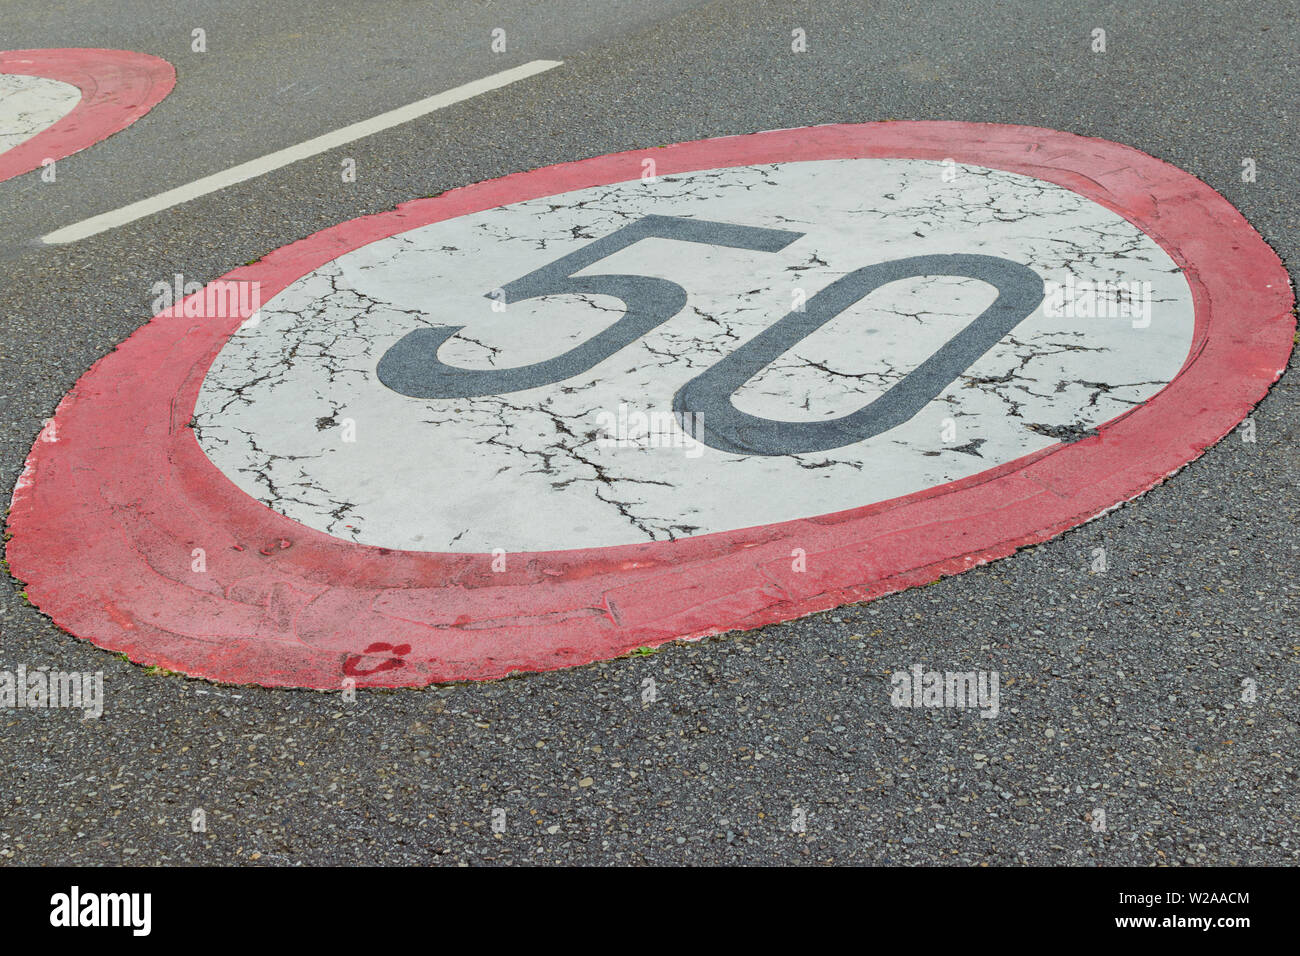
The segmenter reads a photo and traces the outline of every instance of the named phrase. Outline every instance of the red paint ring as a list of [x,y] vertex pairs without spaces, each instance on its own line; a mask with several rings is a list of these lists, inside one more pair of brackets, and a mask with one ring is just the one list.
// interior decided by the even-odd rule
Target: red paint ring
[[[840,158],[947,159],[1020,173],[1065,186],[1122,215],[1153,238],[1184,270],[1196,303],[1194,341],[1182,371],[1157,396],[1099,427],[1097,436],[1049,448],[968,478],[896,499],[834,514],[681,540],[594,549],[510,554],[503,574],[490,571],[492,556],[394,551],[346,542],[290,521],[244,494],[208,461],[188,426],[204,374],[240,320],[155,318],[83,376],[33,447],[13,501],[8,558],[32,600],[66,630],[139,661],[222,681],[330,688],[349,676],[359,684],[401,686],[557,668],[616,656],[639,646],[757,626],[875,597],[960,571],[1052,537],[1154,487],[1233,429],[1265,394],[1287,364],[1295,328],[1289,277],[1277,256],[1229,202],[1191,175],[1130,147],[1041,128],[942,122],[899,122],[816,127],[699,141],[654,150],[659,176],[725,166]],[[222,278],[261,282],[264,300],[341,254],[394,233],[504,204],[638,178],[642,151],[602,156],[480,183],[331,227]],[[207,572],[191,571],[193,548],[206,550]],[[791,571],[792,549],[806,551],[806,573]]]
[[0,154],[0,182],[41,167],[45,160],[59,160],[98,142],[134,123],[171,92],[175,84],[175,71],[171,64],[157,57],[134,52],[102,49],[37,49],[0,52],[0,73],[39,76],[76,86],[82,94],[78,104],[65,117],[33,137]]

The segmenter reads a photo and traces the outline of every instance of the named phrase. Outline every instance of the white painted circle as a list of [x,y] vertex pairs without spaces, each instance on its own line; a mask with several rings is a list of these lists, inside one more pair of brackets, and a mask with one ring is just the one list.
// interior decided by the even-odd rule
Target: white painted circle
[[[1061,186],[1009,172],[947,162],[883,159],[814,161],[716,169],[574,191],[428,225],[360,247],[289,285],[225,344],[204,381],[195,412],[195,434],[209,459],[243,491],[297,522],[349,541],[398,549],[450,552],[530,551],[611,546],[749,527],[861,507],[976,474],[1057,443],[1060,430],[1093,428],[1150,398],[1175,376],[1188,356],[1195,322],[1191,292],[1179,268],[1156,243],[1121,216]],[[672,397],[682,385],[792,310],[799,289],[808,297],[861,266],[913,256],[948,254],[996,255],[1029,266],[1047,283],[1105,283],[1150,289],[1150,324],[1127,315],[1052,315],[1043,303],[910,420],[878,436],[827,452],[775,457],[734,455],[660,433],[652,447],[599,442],[601,428],[624,408],[670,420]],[[756,252],[662,239],[642,240],[576,273],[653,275],[679,283],[690,296],[682,312],[591,369],[560,384],[482,398],[422,400],[392,392],[375,375],[379,360],[403,335],[420,326],[465,325],[438,353],[447,364],[476,368],[505,368],[543,361],[577,346],[619,318],[623,304],[606,296],[547,296],[494,311],[486,294],[650,213],[804,232],[780,252]],[[852,413],[891,387],[995,300],[995,288],[978,279],[931,276],[884,285],[811,335],[735,393],[736,408],[772,419],[816,421]]]
[[17,74],[0,73],[0,153],[16,147],[52,126],[71,112],[81,99],[81,92],[76,86],[46,77]]

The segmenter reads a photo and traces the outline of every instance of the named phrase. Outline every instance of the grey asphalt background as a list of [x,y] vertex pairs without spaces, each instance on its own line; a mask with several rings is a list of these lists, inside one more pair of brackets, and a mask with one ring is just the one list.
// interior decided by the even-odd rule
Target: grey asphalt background
[[[581,668],[478,685],[341,695],[231,687],[149,673],[57,630],[9,585],[0,587],[0,665],[104,671],[107,709],[98,722],[65,712],[0,711],[0,861],[7,863],[612,863],[1293,864],[1300,855],[1296,778],[1300,687],[1296,372],[1290,371],[1255,412],[1256,443],[1231,437],[1153,492],[1055,541],[922,589],[780,625]],[[11,488],[40,425],[81,373],[149,317],[150,285],[177,272],[203,282],[328,225],[469,182],[606,152],[764,129],[885,119],[952,119],[1040,125],[1127,143],[1193,172],[1234,202],[1288,263],[1296,263],[1300,24],[1294,3],[871,2],[331,3],[322,2],[152,4],[0,3],[0,48],[96,44],[159,54],[177,65],[177,91],[130,129],[64,162],[53,186],[32,175],[0,184],[0,482]],[[538,56],[566,60],[562,68],[79,244],[49,249],[31,241],[43,232]],[[888,671],[918,663],[935,670],[997,669],[1003,677],[1001,716],[890,707]],[[489,30],[507,28],[509,53],[489,53]],[[208,30],[209,54],[188,52],[194,26]],[[342,156],[357,159],[358,182],[338,181]],[[808,53],[789,51],[793,28],[807,30]],[[1092,28],[1107,30],[1107,53],[1090,52]],[[207,833],[190,832],[191,809],[207,811]],[[1088,571],[1096,547],[1107,549],[1108,572]],[[1257,159],[1257,182],[1240,181],[1242,158]],[[506,810],[506,833],[492,834],[492,809]],[[658,702],[641,702],[644,678],[654,678]],[[1241,701],[1244,678],[1259,684],[1255,703]],[[796,807],[807,814],[806,833],[791,832]]]

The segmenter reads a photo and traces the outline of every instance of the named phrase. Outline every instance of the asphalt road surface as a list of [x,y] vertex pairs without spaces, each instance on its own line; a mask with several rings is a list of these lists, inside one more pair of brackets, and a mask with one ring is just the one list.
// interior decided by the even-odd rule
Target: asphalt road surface
[[[1296,774],[1300,724],[1299,535],[1296,372],[1288,371],[1253,414],[1254,442],[1234,434],[1152,492],[1052,541],[930,586],[782,624],[583,667],[478,684],[340,694],[226,686],[145,670],[62,632],[24,601],[19,584],[0,588],[0,663],[104,673],[105,713],[96,721],[61,711],[0,711],[0,860],[6,863],[625,863],[1280,864],[1300,859]],[[57,185],[31,175],[0,183],[0,481],[12,488],[42,423],[81,374],[150,317],[151,285],[176,273],[205,282],[327,226],[468,183],[603,153],[761,130],[891,119],[945,119],[1043,126],[1128,144],[1191,172],[1228,198],[1289,264],[1300,260],[1296,148],[1300,26],[1293,3],[742,2],[252,3],[213,0],[178,14],[116,0],[98,4],[5,4],[0,49],[96,45],[156,54],[177,67],[176,91],[129,129],[60,163]],[[42,246],[41,234],[534,58],[564,61],[562,67],[79,242]],[[891,707],[889,671],[919,663],[937,670],[997,669],[1002,679],[1001,715]],[[340,182],[340,158],[356,159],[356,183]],[[208,52],[190,52],[192,29],[206,30]],[[507,52],[492,53],[490,32],[506,29]],[[806,31],[807,52],[791,52],[793,29]],[[1106,53],[1090,49],[1096,27],[1106,29]],[[206,812],[206,832],[192,832],[193,810]],[[1244,158],[1257,162],[1255,181],[1242,182]]]

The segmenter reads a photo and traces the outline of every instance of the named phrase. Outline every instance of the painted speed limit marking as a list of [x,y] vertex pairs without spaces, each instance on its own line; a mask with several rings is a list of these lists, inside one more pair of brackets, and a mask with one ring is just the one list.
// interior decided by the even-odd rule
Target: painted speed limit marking
[[483,183],[332,228],[233,273],[156,318],[82,378],[37,442],[13,499],[9,559],[32,599],[65,628],[135,658],[207,677],[281,685],[418,684],[572,665],[656,643],[782,620],[931,580],[1048,538],[1150,488],[1235,427],[1285,366],[1294,329],[1289,280],[1277,257],[1221,197],[1186,173],[1121,145],[1032,128],[943,123],[885,123],[764,133],[607,156]]
[[[1069,189],[1009,171],[929,160],[861,158],[734,166],[589,187],[449,219],[366,245],[295,281],[222,349],[199,391],[194,433],[213,464],[244,491],[296,521],[335,536],[378,547],[456,552],[539,551],[622,545],[750,528],[884,501],[988,470],[1056,444],[1061,433],[1083,433],[1139,405],[1174,378],[1189,353],[1195,323],[1191,290],[1177,263],[1152,239],[1115,212]],[[1097,317],[1051,307],[1044,283],[1111,290]],[[355,422],[355,443],[341,442],[343,421]]]
[[99,49],[37,49],[0,52],[0,181],[43,167],[87,147],[128,126],[162,100],[175,85],[175,70],[163,59],[134,52]]

